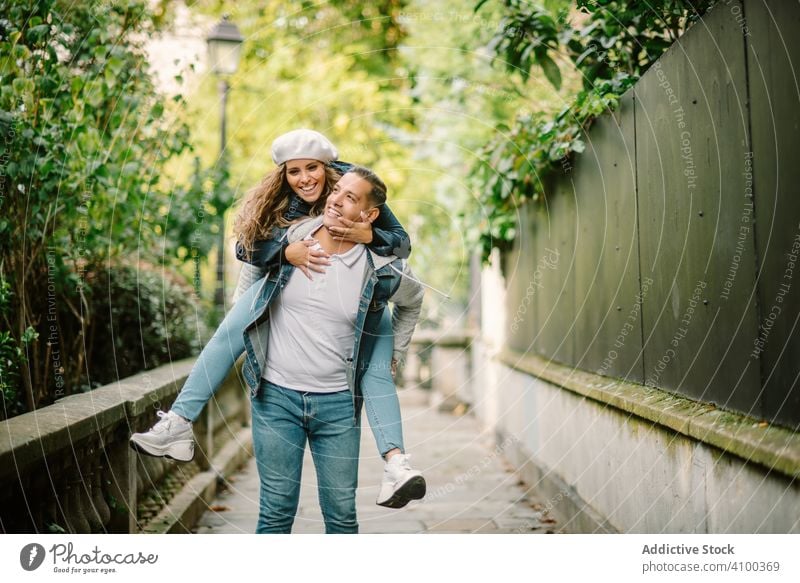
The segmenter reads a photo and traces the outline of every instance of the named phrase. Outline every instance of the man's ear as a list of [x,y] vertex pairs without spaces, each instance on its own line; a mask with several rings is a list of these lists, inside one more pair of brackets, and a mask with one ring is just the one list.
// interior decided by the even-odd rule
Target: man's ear
[[378,217],[380,213],[380,209],[376,206],[369,209],[365,211],[362,211],[362,216],[365,221],[371,223],[375,221]]

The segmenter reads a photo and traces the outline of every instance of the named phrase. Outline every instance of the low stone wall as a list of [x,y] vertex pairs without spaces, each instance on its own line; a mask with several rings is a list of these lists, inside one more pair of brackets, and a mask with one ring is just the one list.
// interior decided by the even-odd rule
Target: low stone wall
[[443,411],[465,410],[471,405],[473,397],[470,383],[472,360],[470,347],[472,339],[471,333],[467,331],[459,331],[444,333],[427,330],[416,333],[412,339],[403,376],[405,386],[418,386],[432,390],[431,395],[431,406]]
[[548,506],[565,519],[564,529],[574,532],[686,533],[800,533],[800,434],[659,390],[580,371],[538,357],[506,351],[494,353],[479,341],[472,345],[480,367],[471,381],[476,390],[474,412],[484,423],[495,430],[498,443],[508,444],[504,451],[526,482],[546,494]]
[[190,487],[196,489],[198,478],[216,484],[216,476],[249,455],[250,444],[240,444],[227,462],[216,458],[232,438],[238,439],[249,418],[249,400],[235,370],[193,426],[198,442],[194,463],[183,467],[173,461],[140,456],[129,447],[128,438],[132,432],[147,430],[157,419],[156,410],[168,410],[187,377],[195,359],[186,359],[133,376],[84,394],[69,396],[50,406],[0,423],[0,531],[7,533],[46,532],[88,533],[93,532],[131,533],[145,531],[176,531],[191,528],[192,513],[169,511],[175,520],[164,520],[157,507],[149,513],[160,517],[156,529],[141,521],[141,497],[147,493],[164,503],[162,492],[172,473],[194,473],[179,482],[194,481]]

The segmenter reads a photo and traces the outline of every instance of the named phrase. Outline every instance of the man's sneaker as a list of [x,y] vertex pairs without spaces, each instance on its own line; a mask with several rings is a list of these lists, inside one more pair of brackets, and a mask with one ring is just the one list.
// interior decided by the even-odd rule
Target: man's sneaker
[[391,508],[403,508],[409,501],[423,498],[426,492],[426,482],[420,471],[411,468],[409,462],[410,455],[396,454],[386,462],[380,491],[376,503],[379,505]]
[[159,410],[157,413],[160,419],[148,432],[133,434],[130,439],[130,446],[137,451],[155,457],[165,457],[179,461],[188,462],[194,458],[194,440],[191,423],[170,410],[167,414]]

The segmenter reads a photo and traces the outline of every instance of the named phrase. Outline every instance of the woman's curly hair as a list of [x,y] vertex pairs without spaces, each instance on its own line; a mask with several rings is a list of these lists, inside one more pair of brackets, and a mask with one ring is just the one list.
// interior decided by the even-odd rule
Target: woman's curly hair
[[[271,238],[275,227],[288,227],[292,222],[285,220],[284,215],[288,208],[292,191],[286,180],[286,163],[280,165],[266,175],[257,186],[252,189],[245,195],[234,223],[234,234],[249,256],[253,251],[255,241]],[[312,206],[310,216],[321,214],[327,198],[333,187],[341,176],[336,170],[329,165],[325,165],[325,183],[322,194]]]

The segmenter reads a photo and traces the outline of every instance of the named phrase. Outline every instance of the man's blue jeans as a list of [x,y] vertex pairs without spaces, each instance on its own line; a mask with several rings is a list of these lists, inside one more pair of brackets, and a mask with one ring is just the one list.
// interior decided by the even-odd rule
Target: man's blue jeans
[[[233,367],[237,358],[244,353],[243,333],[245,328],[256,316],[252,309],[256,295],[264,281],[260,280],[248,289],[231,308],[197,359],[184,385],[172,407],[174,412],[192,421],[197,420],[203,408],[223,382]],[[391,362],[393,350],[393,336],[389,311],[385,309],[381,321],[372,358],[362,380],[361,387],[367,416],[381,456],[395,447],[404,452],[400,407],[391,371]]]
[[355,421],[352,396],[349,390],[331,393],[303,392],[279,386],[262,379],[258,392],[252,401],[252,424],[254,449],[260,480],[259,516],[256,533],[290,533],[298,507],[305,444],[308,440],[317,474],[319,499],[327,533],[358,533],[355,500],[358,472],[361,421]]

